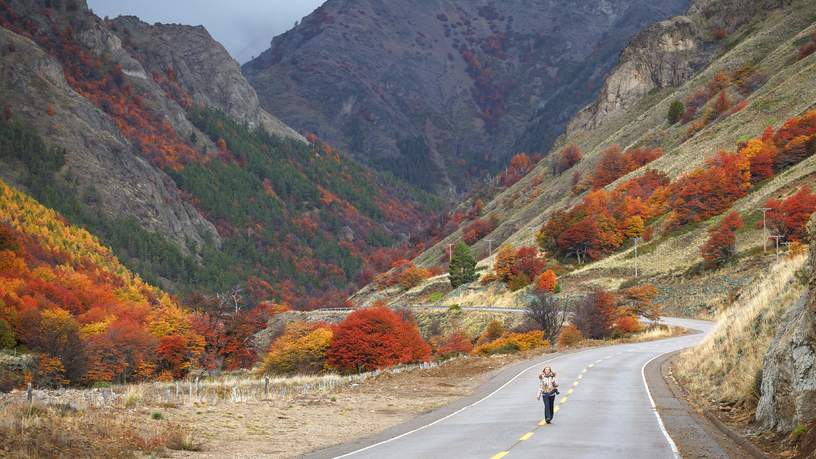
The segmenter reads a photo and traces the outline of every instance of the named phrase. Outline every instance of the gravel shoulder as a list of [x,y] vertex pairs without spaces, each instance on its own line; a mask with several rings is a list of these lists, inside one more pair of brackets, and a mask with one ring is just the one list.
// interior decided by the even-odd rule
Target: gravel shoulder
[[671,361],[680,351],[660,356],[645,367],[644,374],[656,406],[666,428],[684,458],[725,458],[738,457],[742,458],[765,457],[746,441],[728,435],[725,430],[689,404],[682,389],[677,384],[671,373]]

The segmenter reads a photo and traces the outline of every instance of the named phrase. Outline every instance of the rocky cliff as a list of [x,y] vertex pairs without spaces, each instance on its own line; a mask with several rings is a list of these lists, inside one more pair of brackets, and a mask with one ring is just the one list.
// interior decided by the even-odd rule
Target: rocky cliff
[[[166,173],[150,165],[122,134],[116,124],[106,113],[80,94],[67,82],[61,63],[32,41],[5,28],[0,28],[0,75],[0,98],[10,109],[16,119],[31,125],[46,135],[48,142],[66,149],[66,165],[59,178],[74,183],[81,198],[109,218],[135,218],[145,229],[162,234],[183,248],[202,245],[204,240],[219,240],[216,229],[192,206],[182,199],[178,188]],[[144,73],[139,64],[124,53],[117,38],[99,28],[91,27],[82,34],[85,40],[103,43],[104,48],[114,53],[119,61],[136,75]],[[0,173],[3,178],[16,182],[15,165],[5,164]],[[141,76],[128,77],[141,79],[149,87],[149,82]],[[191,133],[193,129],[188,122],[184,127]],[[155,87],[156,94],[162,94],[161,88]]]
[[741,26],[757,16],[757,12],[770,10],[791,2],[784,0],[749,1],[745,0],[722,1],[694,0],[685,14],[653,24],[636,35],[621,53],[618,63],[606,78],[599,95],[594,102],[581,110],[569,123],[567,129],[568,134],[596,128],[608,119],[624,113],[643,97],[652,91],[672,87],[677,87],[692,77],[709,63],[719,49],[718,42],[725,40]]
[[776,335],[764,358],[760,396],[756,412],[756,419],[765,428],[789,434],[797,425],[807,425],[816,420],[816,295],[816,239],[816,218],[812,218],[807,226],[810,240],[809,269],[810,279],[809,290],[781,319]]
[[545,152],[572,114],[591,100],[629,38],[648,24],[685,11],[686,0],[609,0],[586,2],[551,0],[488,2],[425,1],[383,2],[368,0],[329,0],[291,30],[273,40],[270,49],[242,67],[266,109],[300,131],[308,131],[350,152],[361,160],[431,189],[454,192],[474,183],[474,179],[503,167],[509,157],[520,150]]
[[[222,45],[213,39],[204,27],[175,24],[148,24],[133,16],[121,16],[105,23],[122,41],[129,53],[137,58],[146,72],[167,77],[167,72],[191,96],[193,104],[217,108],[232,118],[255,127],[261,126],[274,134],[305,140],[301,135],[261,108],[256,94],[241,73],[239,66]],[[141,75],[137,68],[135,75]]]

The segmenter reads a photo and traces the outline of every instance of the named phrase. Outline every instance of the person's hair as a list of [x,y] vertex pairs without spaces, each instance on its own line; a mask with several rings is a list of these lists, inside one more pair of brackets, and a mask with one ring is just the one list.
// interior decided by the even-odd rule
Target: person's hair
[[552,369],[552,368],[548,366],[543,368],[542,373],[543,374],[547,373],[549,375],[555,376],[556,374]]

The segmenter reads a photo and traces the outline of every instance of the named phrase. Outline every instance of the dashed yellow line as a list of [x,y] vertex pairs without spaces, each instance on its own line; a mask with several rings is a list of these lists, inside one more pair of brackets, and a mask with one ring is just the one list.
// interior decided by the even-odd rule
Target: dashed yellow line
[[500,452],[491,457],[491,459],[500,459],[504,457],[508,454],[509,454],[509,451],[503,451],[501,452]]
[[568,401],[568,397],[564,396],[566,397],[563,397],[560,401],[561,404],[563,404],[567,402]]
[[[589,368],[594,367],[595,363],[590,363],[588,366]],[[586,371],[585,369],[584,371]]]
[[525,441],[531,438],[534,434],[534,432],[529,432],[521,436],[519,440],[521,441]]
[[568,395],[572,395],[572,394],[574,391],[574,389],[569,389],[567,393]]
[[581,373],[584,374],[588,371],[587,370],[586,368],[584,369],[583,369]]
[[577,379],[579,380],[583,378],[583,375],[581,375],[583,374],[579,375]]
[[538,424],[540,426],[544,426],[546,425],[546,421],[545,420],[541,420]]
[[577,387],[579,383],[579,381],[575,381],[573,384],[573,387]]

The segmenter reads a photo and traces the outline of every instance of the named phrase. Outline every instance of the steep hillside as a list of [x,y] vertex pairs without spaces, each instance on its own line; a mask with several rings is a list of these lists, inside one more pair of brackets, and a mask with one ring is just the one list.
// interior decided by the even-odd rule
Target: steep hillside
[[311,132],[352,153],[358,159],[429,189],[452,193],[471,187],[478,179],[501,168],[516,151],[546,151],[572,115],[596,95],[603,78],[630,37],[650,23],[684,11],[687,0],[578,2],[545,0],[492,2],[329,0],[291,30],[273,39],[270,49],[242,67],[245,75],[256,89],[265,108],[299,130]]
[[[782,2],[695,1],[687,15],[653,27],[634,39],[605,83],[608,92],[575,120],[588,119],[586,114],[597,113],[589,129],[576,122],[549,155],[555,159],[565,146],[575,144],[582,153],[582,161],[560,174],[554,161],[544,160],[533,166],[528,174],[479,207],[480,220],[496,222],[469,242],[482,267],[492,267],[496,255],[488,256],[488,248],[506,244],[518,246],[543,246],[550,266],[558,272],[563,290],[577,293],[596,286],[613,289],[623,285],[650,281],[659,285],[660,301],[689,315],[712,309],[756,275],[767,260],[750,258],[762,252],[761,208],[769,198],[783,198],[813,181],[813,156],[808,143],[811,137],[810,116],[801,117],[816,104],[816,87],[813,83],[814,56],[807,53],[816,17],[816,9],[811,2]],[[618,199],[637,197],[632,192],[635,183],[646,194],[661,186],[668,205],[642,208],[643,227],[632,234],[645,237],[635,258],[634,248],[613,208],[607,208],[614,218],[608,246],[588,254],[588,263],[582,263],[565,247],[558,248],[548,232],[541,233],[544,223],[564,221],[565,215],[555,213],[577,208],[589,196],[606,206]],[[727,157],[747,168],[755,148],[764,145],[776,159],[768,159],[768,171],[739,184],[730,197],[702,194],[701,202],[718,202],[705,212],[690,215],[688,203],[674,198],[692,192],[691,186],[707,169],[727,177],[739,177],[716,167],[726,156],[708,163],[721,149],[739,153]],[[742,262],[719,271],[702,270],[701,248],[708,238],[708,229],[721,222],[718,216],[735,209],[746,223],[736,234],[736,248]],[[484,286],[474,282],[441,298],[442,303],[519,305],[521,291],[512,293],[502,283],[492,282]],[[449,244],[456,243],[475,220],[465,219],[459,229],[415,259],[418,266],[444,263]],[[629,102],[607,105],[614,82],[635,81],[631,56],[650,64],[640,71],[656,79],[638,83],[629,95],[621,88],[613,92]],[[671,40],[684,45],[659,49],[643,35],[682,23]],[[646,166],[635,166],[609,148],[616,145],[634,155],[656,154]],[[660,69],[663,63],[684,70],[665,80],[646,68]],[[673,101],[684,103],[684,116],[672,123],[666,121]],[[678,301],[677,290],[697,298],[691,301]],[[473,201],[462,204],[463,212],[474,205]],[[806,136],[791,144],[792,136]],[[599,186],[603,193],[586,191]],[[795,149],[796,160],[786,160]],[[582,256],[591,247],[580,246]],[[707,62],[698,72],[690,70]],[[640,197],[645,205],[649,194]],[[657,172],[647,178],[646,170]]]
[[19,344],[39,358],[24,371],[12,371],[0,364],[0,385],[4,391],[22,385],[25,377],[39,386],[101,381],[128,381],[179,376],[195,363],[204,348],[204,339],[192,326],[190,313],[185,311],[166,293],[145,283],[121,264],[107,247],[86,231],[66,223],[60,216],[0,180],[0,349],[13,348]]
[[241,291],[247,307],[270,297],[305,307],[342,303],[348,290],[405,253],[398,247],[423,225],[423,216],[437,209],[437,200],[358,165],[322,142],[309,142],[259,107],[257,96],[226,51],[201,28],[145,24],[132,17],[104,21],[92,14],[83,2],[11,1],[0,3],[0,97],[3,101],[1,176],[100,236],[130,268],[178,293]]

